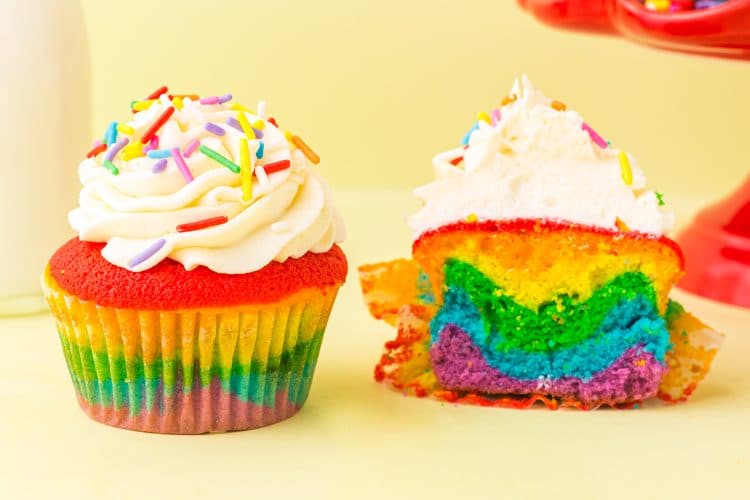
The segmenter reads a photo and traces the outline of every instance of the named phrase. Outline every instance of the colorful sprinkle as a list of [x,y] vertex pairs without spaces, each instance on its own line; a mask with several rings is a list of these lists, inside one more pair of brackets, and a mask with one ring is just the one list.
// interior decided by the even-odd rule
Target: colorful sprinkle
[[112,161],[119,152],[129,143],[129,140],[126,136],[119,141],[112,145],[110,147],[107,151],[104,158],[105,160]]
[[252,129],[256,139],[262,139],[264,136],[264,132],[261,130],[253,127]]
[[490,116],[485,112],[482,112],[478,113],[477,118],[479,121],[483,121],[488,124],[492,124],[492,120]]
[[91,158],[96,156],[101,153],[107,150],[107,145],[104,143],[100,143],[100,144],[91,149],[86,155],[87,158]]
[[170,95],[168,96],[170,100],[173,100],[177,98],[183,99],[188,99],[192,101],[197,101],[201,98],[198,95],[194,94],[176,94],[174,95]]
[[105,168],[113,175],[119,175],[119,170],[117,166],[111,161],[106,159],[103,163],[104,168]]
[[128,125],[123,123],[119,123],[116,127],[118,132],[129,135],[133,135],[135,131],[132,127]]
[[629,159],[627,153],[623,151],[620,151],[618,157],[621,171],[621,175],[623,180],[626,185],[632,185],[632,171]]
[[298,136],[292,134],[291,141],[298,149],[300,149],[310,162],[316,165],[320,162],[319,156]]
[[290,160],[286,159],[268,163],[263,165],[264,173],[269,175],[289,168],[291,164]]
[[263,130],[265,127],[265,121],[260,119],[258,120],[256,120],[252,125],[253,128],[257,130]]
[[137,101],[132,104],[132,109],[135,111],[143,111],[148,109],[157,101],[155,100],[145,100],[143,101]]
[[231,110],[244,112],[248,113],[252,113],[252,111],[248,108],[238,103],[234,103],[230,108]]
[[504,97],[500,105],[505,106],[514,102],[517,100],[517,96],[515,94],[511,94],[511,95]]
[[124,148],[121,155],[121,158],[126,161],[132,160],[132,159],[144,156],[144,146],[138,141],[134,141]]
[[249,143],[247,138],[242,138],[240,144],[240,160],[242,183],[243,201],[249,202],[252,198],[252,179],[253,171],[249,153]]
[[223,104],[229,101],[233,98],[232,94],[226,94],[222,96],[221,95],[218,99],[218,103],[220,104]]
[[224,136],[225,134],[225,130],[217,125],[209,122],[205,124],[204,128],[209,132],[218,136]]
[[231,126],[232,127],[241,132],[243,132],[243,130],[239,122],[233,117],[228,117],[226,121],[227,125]]
[[164,238],[158,240],[146,248],[141,252],[133,257],[129,262],[128,265],[131,269],[139,265],[151,257],[159,251],[165,245],[166,241]]
[[270,116],[267,120],[268,122],[272,124],[276,127],[279,128],[278,124],[275,118],[271,117]]
[[163,150],[149,150],[146,154],[148,158],[155,159],[160,159],[167,158],[171,157],[171,150],[165,149],[161,149]]
[[451,160],[450,159],[450,163],[455,166],[456,166],[462,162],[463,160],[463,156],[460,156]]
[[145,153],[151,150],[155,150],[158,149],[159,143],[159,137],[156,135],[151,138],[151,139],[144,149],[144,153]]
[[663,206],[666,204],[663,199],[664,195],[664,194],[657,192],[655,192],[655,196],[657,197],[658,206]]
[[199,101],[200,104],[207,105],[216,105],[225,103],[232,99],[232,94],[227,94],[220,96],[213,96],[201,98]]
[[466,222],[473,223],[477,221],[478,219],[477,215],[475,213],[471,213],[465,218]]
[[461,144],[465,146],[469,144],[470,138],[473,132],[477,130],[479,127],[478,123],[475,123],[464,136],[461,141]]
[[264,155],[264,141],[259,141],[257,150],[256,151],[256,158],[258,159],[262,159]]
[[237,120],[243,132],[244,132],[248,139],[255,139],[256,137],[254,132],[244,112],[239,112],[237,115]]
[[491,117],[492,125],[494,126],[498,124],[501,120],[501,114],[500,109],[496,108],[492,110]]
[[266,112],[267,106],[265,101],[259,101],[257,108],[257,116],[263,120],[266,116]]
[[108,146],[115,143],[117,139],[117,122],[113,121],[109,125],[105,133],[104,142]]
[[154,173],[158,173],[162,172],[166,168],[168,161],[165,157],[164,159],[161,159],[154,163],[152,167],[152,172]]
[[197,150],[200,145],[200,141],[197,139],[193,139],[193,140],[189,142],[183,151],[183,156],[187,158],[188,158],[192,155],[195,150]]
[[553,100],[550,105],[552,108],[558,111],[566,111],[567,107],[563,102],[557,100]]
[[198,149],[202,153],[206,156],[212,159],[223,166],[235,173],[240,173],[241,170],[240,167],[233,162],[216,151],[205,146],[201,144]]
[[605,149],[608,147],[608,143],[586,123],[582,123],[582,129],[588,133],[594,143],[598,145],[600,148]]
[[210,227],[223,224],[229,220],[227,216],[218,216],[189,223],[181,224],[176,227],[177,232],[189,232],[207,228]]
[[148,143],[151,139],[167,121],[171,117],[175,110],[175,107],[169,107],[162,113],[145,133],[141,139],[141,142],[144,144]]
[[167,93],[168,89],[166,86],[161,86],[146,97],[146,100],[153,100],[157,99],[163,95],[163,94]]
[[184,178],[187,183],[194,181],[192,174],[189,169],[187,165],[178,148],[171,148],[171,155]]
[[184,106],[183,98],[181,97],[176,97],[171,100],[174,107],[178,110],[182,110]]

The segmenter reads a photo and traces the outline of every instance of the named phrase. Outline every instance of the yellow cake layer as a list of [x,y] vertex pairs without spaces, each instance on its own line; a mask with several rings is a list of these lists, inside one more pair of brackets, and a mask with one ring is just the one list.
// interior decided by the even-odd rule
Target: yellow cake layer
[[486,223],[462,224],[423,236],[414,245],[413,256],[421,268],[429,275],[438,304],[442,303],[443,281],[443,267],[446,259],[456,259],[471,264],[488,277],[519,304],[535,310],[542,304],[560,295],[570,295],[584,302],[601,286],[625,272],[641,272],[652,280],[657,296],[660,313],[665,313],[670,290],[683,274],[682,258],[676,245],[666,238],[656,239],[633,233],[613,233],[577,226],[538,222],[522,224],[515,223],[503,224]]

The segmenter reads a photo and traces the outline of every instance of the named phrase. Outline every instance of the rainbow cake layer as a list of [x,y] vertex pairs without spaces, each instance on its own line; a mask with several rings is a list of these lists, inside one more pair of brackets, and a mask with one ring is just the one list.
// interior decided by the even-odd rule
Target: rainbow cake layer
[[100,255],[101,244],[84,243],[75,238],[62,247],[53,257],[43,279],[45,292],[57,324],[65,358],[81,408],[93,419],[114,426],[143,431],[169,433],[200,433],[255,428],[282,420],[297,412],[307,397],[327,321],[340,283],[346,274],[346,261],[338,246],[324,254],[311,254],[279,264],[274,262],[259,272],[242,275],[221,275],[202,268],[188,272],[179,264],[168,259],[148,272],[136,274],[108,263]]
[[[422,235],[413,245],[413,260],[361,267],[364,292],[374,315],[399,325],[399,337],[386,345],[386,352],[376,370],[376,377],[420,395],[434,394],[444,399],[523,407],[539,399],[552,407],[563,405],[592,409],[601,405],[631,406],[661,393],[667,399],[680,399],[690,393],[708,368],[718,343],[718,335],[703,328],[687,330],[676,349],[674,323],[685,325],[684,311],[669,301],[668,292],[682,274],[684,265],[679,249],[671,240],[646,236],[639,233],[603,230],[584,226],[536,220],[498,221],[452,224]],[[669,379],[672,386],[663,386],[669,371],[682,363],[697,368],[691,377],[683,371]],[[699,345],[688,357],[687,348]]]

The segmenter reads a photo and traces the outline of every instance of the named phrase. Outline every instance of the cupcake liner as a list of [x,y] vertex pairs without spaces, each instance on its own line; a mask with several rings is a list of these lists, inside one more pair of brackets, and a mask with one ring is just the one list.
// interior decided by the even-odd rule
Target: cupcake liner
[[47,273],[44,280],[45,294],[56,321],[63,351],[80,406],[94,420],[117,427],[150,432],[189,434],[249,429],[271,424],[290,417],[300,409],[308,395],[326,324],[338,290],[338,286],[300,291],[276,303],[223,308],[192,309],[179,311],[132,310],[101,306],[65,293]]

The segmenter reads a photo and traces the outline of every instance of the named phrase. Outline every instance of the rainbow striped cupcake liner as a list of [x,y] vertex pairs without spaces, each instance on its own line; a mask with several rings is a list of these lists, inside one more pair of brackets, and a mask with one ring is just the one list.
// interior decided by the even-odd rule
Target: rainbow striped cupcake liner
[[44,291],[56,322],[65,358],[80,406],[92,419],[111,426],[148,432],[190,434],[251,429],[275,423],[295,415],[307,398],[328,318],[339,287],[302,290],[274,304],[176,311],[134,310],[100,306],[67,293],[46,273],[43,282]]

